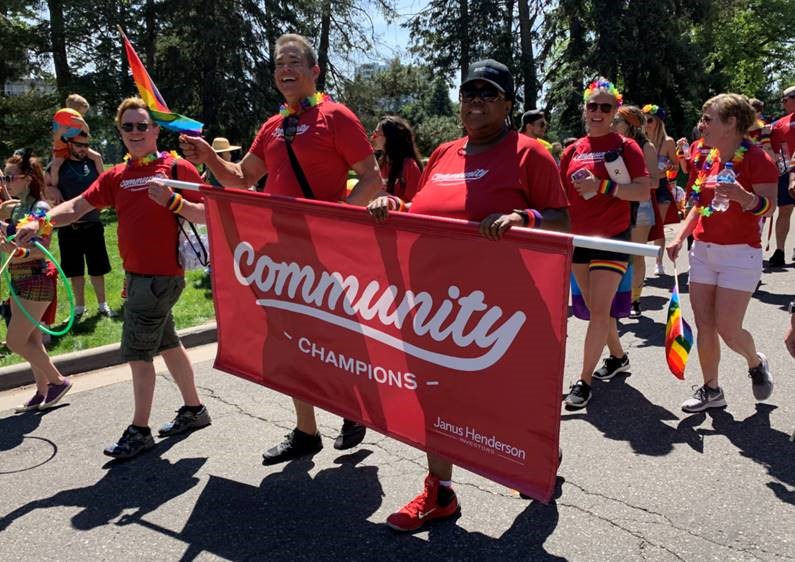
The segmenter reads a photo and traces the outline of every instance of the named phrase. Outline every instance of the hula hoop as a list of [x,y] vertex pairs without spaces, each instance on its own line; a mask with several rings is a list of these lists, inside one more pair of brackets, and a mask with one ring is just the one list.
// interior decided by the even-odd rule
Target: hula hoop
[[[23,313],[26,318],[37,328],[43,332],[55,336],[60,336],[66,334],[71,328],[74,322],[75,314],[75,302],[73,293],[70,282],[58,262],[45,246],[34,240],[33,245],[44,253],[47,259],[53,263],[58,271],[66,289],[70,308],[69,318],[64,328],[60,330],[52,330],[43,325],[39,320],[33,318],[32,316],[22,304],[14,289],[10,274],[7,268],[3,273],[8,284],[11,296],[18,307]],[[7,240],[12,241],[15,235],[11,235]]]

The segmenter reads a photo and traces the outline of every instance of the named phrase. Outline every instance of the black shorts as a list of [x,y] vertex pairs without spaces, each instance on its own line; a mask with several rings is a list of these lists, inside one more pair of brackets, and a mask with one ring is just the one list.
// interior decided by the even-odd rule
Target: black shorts
[[795,199],[790,194],[788,190],[789,186],[790,174],[788,173],[779,176],[778,185],[777,202],[778,206],[792,205],[795,204]]
[[[572,263],[577,264],[588,264],[594,261],[604,261],[625,262],[629,262],[629,254],[612,252],[603,250],[598,250],[586,248],[575,247],[573,252]],[[630,241],[630,228],[616,235],[607,238],[611,240]]]
[[668,180],[664,177],[659,179],[658,187],[655,191],[654,195],[658,204],[672,203],[674,200],[669,184]]
[[83,277],[86,267],[90,276],[103,276],[110,272],[111,268],[104,237],[104,228],[101,222],[78,222],[57,229],[59,246],[61,258],[61,267],[68,278]]

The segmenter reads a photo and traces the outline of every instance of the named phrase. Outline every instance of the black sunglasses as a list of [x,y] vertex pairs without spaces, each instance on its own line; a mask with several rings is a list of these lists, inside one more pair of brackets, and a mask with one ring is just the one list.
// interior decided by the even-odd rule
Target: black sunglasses
[[460,90],[459,95],[460,102],[472,103],[476,98],[480,98],[482,101],[487,103],[494,102],[500,97],[500,92],[496,87],[489,85],[479,88],[465,88]]
[[146,132],[154,123],[142,122],[138,123],[121,123],[121,129],[125,132],[131,132],[135,129],[141,132]]
[[284,137],[287,143],[292,143],[296,135],[297,131],[298,121],[299,121],[298,116],[294,115],[290,115],[284,119],[283,128]]
[[590,102],[585,105],[588,112],[596,112],[598,108],[602,113],[609,113],[613,110],[614,106],[609,103],[602,103]]
[[4,175],[0,174],[0,182],[9,183],[14,181],[14,180],[26,177],[26,174],[16,174]]
[[72,140],[69,141],[69,142],[77,147],[82,148],[89,148],[90,146],[90,144],[88,143],[84,143]]

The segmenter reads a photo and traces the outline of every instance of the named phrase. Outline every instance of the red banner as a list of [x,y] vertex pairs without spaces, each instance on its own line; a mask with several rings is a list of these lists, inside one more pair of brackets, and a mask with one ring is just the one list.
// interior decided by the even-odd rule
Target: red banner
[[302,201],[242,191],[205,189],[219,345],[215,367],[299,398],[424,450],[435,452],[468,469],[545,502],[552,498],[557,472],[561,394],[565,352],[567,305],[572,244],[569,236],[533,231],[511,231],[500,243],[483,239],[471,223],[402,214],[376,225],[363,209],[327,203]]

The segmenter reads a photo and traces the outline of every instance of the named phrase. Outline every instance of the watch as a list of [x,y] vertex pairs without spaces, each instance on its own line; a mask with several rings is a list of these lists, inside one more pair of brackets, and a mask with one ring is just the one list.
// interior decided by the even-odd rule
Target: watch
[[790,301],[787,308],[788,312],[791,314],[795,313],[795,299],[794,301]]

